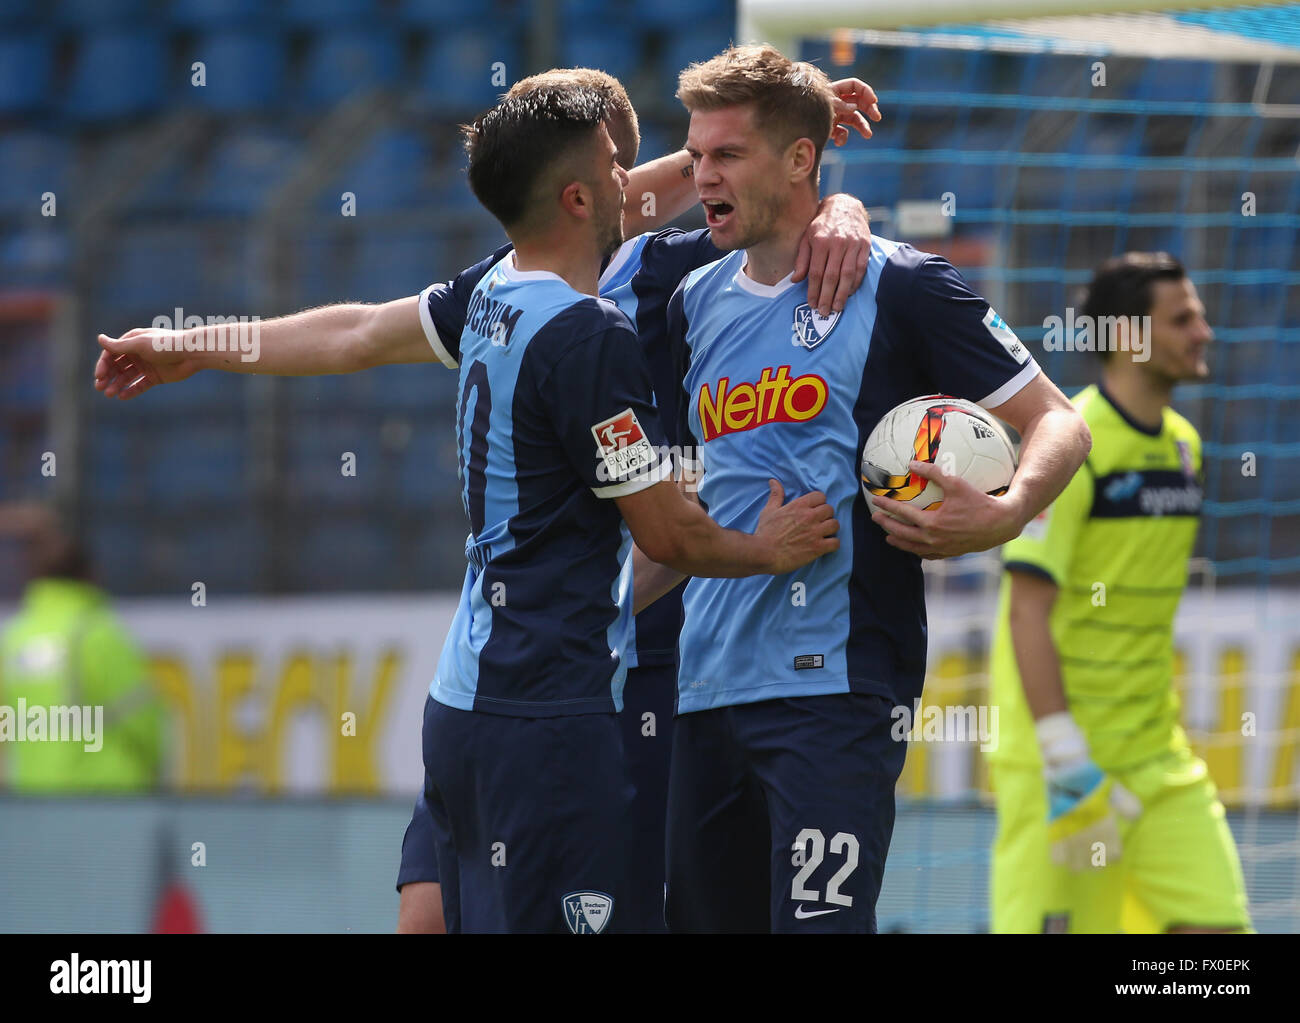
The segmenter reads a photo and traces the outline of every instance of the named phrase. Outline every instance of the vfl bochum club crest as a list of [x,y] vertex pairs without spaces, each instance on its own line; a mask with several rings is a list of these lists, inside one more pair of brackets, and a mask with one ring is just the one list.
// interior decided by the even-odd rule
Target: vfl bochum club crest
[[570,931],[575,934],[598,934],[604,930],[612,917],[614,899],[603,893],[591,891],[569,893],[563,897],[562,902],[565,921]]
[[801,346],[809,350],[813,349],[826,339],[838,322],[842,312],[834,312],[828,317],[824,317],[811,308],[809,304],[805,303],[795,307],[792,331],[792,345]]

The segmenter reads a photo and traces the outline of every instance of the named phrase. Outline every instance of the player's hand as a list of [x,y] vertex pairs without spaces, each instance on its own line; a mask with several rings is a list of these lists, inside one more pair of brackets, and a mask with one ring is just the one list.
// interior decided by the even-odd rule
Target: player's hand
[[[1117,815],[1132,820],[1140,815],[1142,807],[1136,796],[1093,763],[1084,735],[1067,709],[1045,715],[1034,723],[1043,759],[1048,798],[1048,831],[1052,861],[1075,871],[1106,865],[1119,859],[1123,852]],[[1105,857],[1098,862],[1097,853]]]
[[821,201],[818,213],[802,235],[791,280],[796,283],[808,276],[808,304],[824,316],[843,310],[848,299],[859,287],[866,275],[871,249],[871,237],[868,212],[859,199],[845,194],[835,194]]
[[190,359],[180,343],[182,332],[174,330],[134,328],[117,340],[100,333],[97,339],[102,350],[95,368],[94,386],[108,397],[130,399],[159,384],[181,381],[194,374],[200,367],[194,360]]
[[857,78],[848,78],[831,83],[836,96],[834,107],[835,122],[830,139],[837,146],[843,146],[850,138],[850,129],[857,132],[865,139],[870,139],[873,133],[867,118],[878,123],[882,120],[876,93],[869,85]]
[[[1049,804],[1048,831],[1052,862],[1074,871],[1081,871],[1095,865],[1105,865],[1118,860],[1123,852],[1117,815],[1132,820],[1139,816],[1142,808],[1136,796],[1104,772],[1088,758],[1079,763],[1066,767],[1046,768],[1046,778]],[[1096,857],[1100,851],[1105,858],[1098,864]]]
[[995,498],[976,489],[959,476],[946,474],[937,464],[912,460],[909,470],[936,483],[944,490],[940,507],[927,511],[908,503],[881,496],[872,497],[872,519],[888,533],[886,543],[927,559],[940,559],[993,548],[1018,536],[1024,525],[1020,504],[1009,495]]
[[765,540],[771,554],[767,570],[769,574],[779,575],[794,571],[823,555],[839,549],[839,542],[835,535],[839,528],[832,509],[821,491],[812,491],[785,504],[783,487],[776,479],[770,479],[770,496],[760,515],[755,536]]

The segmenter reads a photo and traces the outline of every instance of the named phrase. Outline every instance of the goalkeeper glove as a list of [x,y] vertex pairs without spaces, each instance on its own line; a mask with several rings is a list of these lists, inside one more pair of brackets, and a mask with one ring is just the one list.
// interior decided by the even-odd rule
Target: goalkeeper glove
[[1118,860],[1123,850],[1116,815],[1132,820],[1140,815],[1142,807],[1136,796],[1104,772],[1092,761],[1084,736],[1068,712],[1063,711],[1043,717],[1035,725],[1042,752],[1048,793],[1048,831],[1053,862],[1075,871],[1087,869],[1092,864],[1094,844],[1102,843],[1106,863]]

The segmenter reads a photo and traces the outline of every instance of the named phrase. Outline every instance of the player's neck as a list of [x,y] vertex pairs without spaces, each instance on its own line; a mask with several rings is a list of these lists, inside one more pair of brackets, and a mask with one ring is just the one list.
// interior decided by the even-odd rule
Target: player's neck
[[746,249],[745,275],[759,284],[775,285],[793,272],[801,240],[818,209],[818,199],[810,192],[802,192],[793,198],[766,239]]
[[1108,367],[1103,371],[1101,384],[1107,395],[1131,420],[1149,429],[1159,429],[1163,422],[1163,409],[1171,403],[1172,385],[1163,383],[1149,374],[1138,371],[1122,371]]
[[520,271],[546,271],[557,275],[576,291],[597,297],[601,257],[595,246],[585,238],[545,236],[543,237],[511,239],[515,246],[515,268]]

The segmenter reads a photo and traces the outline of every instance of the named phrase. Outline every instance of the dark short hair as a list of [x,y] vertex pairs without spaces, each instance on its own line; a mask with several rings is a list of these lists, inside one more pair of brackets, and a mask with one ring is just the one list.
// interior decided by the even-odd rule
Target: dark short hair
[[497,106],[461,129],[469,159],[468,174],[470,186],[477,199],[508,229],[526,218],[535,199],[536,186],[573,147],[590,138],[606,118],[607,96],[600,90],[587,84],[557,82],[517,94],[504,96]]
[[636,162],[640,141],[638,117],[622,83],[615,77],[599,70],[588,68],[564,68],[549,70],[518,81],[510,89],[508,95],[515,96],[546,86],[574,84],[593,87],[605,97],[607,105],[606,127],[618,150],[618,163],[629,170]]
[[[1187,277],[1186,269],[1180,261],[1166,252],[1128,252],[1107,260],[1096,269],[1081,304],[1081,314],[1095,322],[1104,317],[1141,317],[1149,314],[1153,303],[1153,284],[1160,280],[1181,281]],[[1111,351],[1103,346],[1100,352],[1107,358]]]

